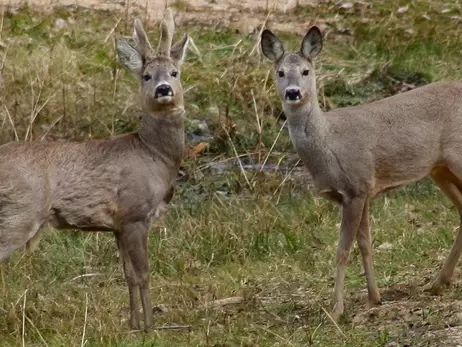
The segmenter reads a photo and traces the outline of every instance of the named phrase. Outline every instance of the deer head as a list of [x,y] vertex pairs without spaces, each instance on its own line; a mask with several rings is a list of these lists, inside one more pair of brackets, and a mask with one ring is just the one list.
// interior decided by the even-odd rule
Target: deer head
[[322,38],[321,33],[318,27],[314,26],[309,29],[302,41],[299,52],[286,52],[280,40],[269,30],[263,30],[261,38],[261,46],[263,54],[274,63],[274,77],[278,94],[281,100],[283,107],[291,109],[313,103],[317,96],[316,91],[316,86],[315,73],[313,65],[313,59],[321,52],[322,46]]
[[171,11],[167,10],[161,23],[161,36],[157,52],[154,52],[148,40],[147,36],[139,19],[135,19],[133,38],[135,42],[135,48],[123,39],[118,39],[116,45],[118,54],[120,61],[124,67],[138,76],[140,80],[142,104],[145,110],[150,113],[157,113],[160,111],[167,111],[174,108],[183,107],[183,92],[180,77],[180,67],[184,57],[188,42],[188,36],[184,35],[178,42],[172,45],[172,41],[174,30],[174,23]]

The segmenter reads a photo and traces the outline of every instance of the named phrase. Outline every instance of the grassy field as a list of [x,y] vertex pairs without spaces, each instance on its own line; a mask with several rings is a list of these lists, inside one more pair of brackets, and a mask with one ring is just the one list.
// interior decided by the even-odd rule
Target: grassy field
[[[454,285],[440,297],[423,292],[423,286],[432,280],[448,253],[459,224],[457,212],[430,181],[422,181],[381,197],[373,203],[371,224],[377,280],[385,303],[379,309],[366,310],[367,293],[358,250],[353,251],[346,279],[346,313],[337,326],[328,317],[334,280],[335,254],[340,216],[336,206],[313,195],[305,181],[284,171],[240,171],[238,166],[227,166],[239,155],[245,165],[279,164],[294,172],[297,159],[286,131],[281,129],[280,108],[269,73],[270,65],[254,50],[256,34],[245,36],[223,26],[212,27],[189,24],[177,29],[190,34],[199,51],[191,49],[182,70],[188,114],[187,130],[195,131],[195,120],[206,120],[215,137],[200,156],[185,158],[178,190],[166,219],[167,228],[154,227],[150,236],[151,294],[155,304],[156,326],[178,324],[190,327],[178,330],[159,330],[146,334],[128,331],[128,295],[112,234],[48,231],[34,254],[16,253],[3,267],[0,313],[0,346],[6,346],[360,346],[456,346],[462,342],[462,273],[456,272]],[[136,129],[140,114],[137,81],[117,64],[113,46],[113,35],[131,35],[132,18],[124,13],[98,12],[71,7],[44,13],[27,8],[3,12],[0,23],[0,141],[102,138]],[[320,99],[324,109],[359,104],[442,79],[462,79],[462,8],[459,1],[381,1],[343,6],[328,1],[317,7],[297,8],[293,14],[277,14],[278,21],[297,24],[310,20],[321,25],[326,34],[325,49],[316,63]],[[286,33],[280,34],[295,49],[302,36]],[[153,42],[158,38],[157,24],[146,25]],[[210,164],[226,168],[218,173]],[[230,299],[226,306],[220,300]]]

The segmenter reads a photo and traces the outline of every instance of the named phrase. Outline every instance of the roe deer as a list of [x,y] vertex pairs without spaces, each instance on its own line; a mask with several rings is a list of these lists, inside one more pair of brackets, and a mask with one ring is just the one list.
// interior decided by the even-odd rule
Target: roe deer
[[173,194],[173,188],[183,155],[184,139],[184,115],[183,94],[179,70],[188,42],[187,34],[172,47],[174,25],[172,13],[167,9],[161,25],[161,38],[157,54],[153,51],[140,21],[135,19],[133,37],[136,44],[136,49],[123,39],[117,39],[117,53],[122,64],[140,78],[140,93],[144,114],[138,131],[104,140],[96,140],[80,143],[29,142],[9,143],[0,147],[0,261],[10,256],[14,250],[25,245],[32,246],[38,242],[40,229],[47,223],[58,229],[76,228],[85,231],[114,231],[128,287],[130,307],[130,328],[140,329],[140,293],[144,317],[144,327],[146,331],[152,327],[153,321],[149,285],[150,278],[147,243],[149,226],[152,219],[164,211]]
[[[263,54],[274,63],[274,77],[277,91],[287,118],[290,136],[294,146],[313,179],[315,188],[320,195],[342,205],[342,219],[336,257],[337,266],[332,317],[336,319],[344,312],[343,293],[346,266],[355,236],[362,256],[367,282],[369,306],[380,305],[380,296],[374,275],[370,234],[368,222],[369,214],[368,207],[369,201],[385,191],[430,176],[452,202],[462,218],[462,82],[442,82],[430,84],[407,92],[364,105],[338,109],[323,113],[318,102],[313,60],[322,50],[322,36],[318,27],[312,26],[304,37],[299,52],[286,52],[280,40],[269,30],[262,31],[261,46]],[[462,251],[462,226],[450,253],[438,277],[431,287],[433,292],[437,292],[450,282],[457,261]]]

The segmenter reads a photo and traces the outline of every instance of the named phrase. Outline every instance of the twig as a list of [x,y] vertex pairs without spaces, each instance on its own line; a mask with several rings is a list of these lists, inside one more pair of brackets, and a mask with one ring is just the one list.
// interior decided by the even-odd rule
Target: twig
[[262,309],[263,310],[268,314],[272,316],[274,318],[279,322],[282,323],[286,323],[286,321],[279,316],[273,312],[272,312],[265,307],[263,303],[259,298],[258,301]]
[[49,102],[50,98],[49,98],[37,109],[36,107],[37,105],[34,106],[32,112],[30,119],[30,122],[26,131],[25,140],[26,142],[30,133],[30,140],[32,140],[32,127],[38,115],[41,111],[47,104]]
[[244,41],[241,39],[234,45],[233,50],[231,54],[231,58],[233,58],[238,46]]
[[5,9],[3,5],[1,8],[2,8],[1,14],[0,29],[0,40],[1,42],[3,30],[4,20]]
[[321,306],[321,308],[327,316],[332,322],[336,328],[344,338],[348,338],[347,337],[343,332],[335,321],[327,311],[324,307]]
[[81,343],[81,347],[83,347],[86,343],[85,338],[87,322],[88,312],[88,295],[89,294],[85,293],[86,300],[85,305],[85,314],[83,330],[82,335]]
[[253,48],[249,54],[249,56],[252,56],[255,51],[259,51],[259,47],[261,39],[262,32],[265,30],[266,26],[266,24],[270,15],[273,12],[270,10],[267,15],[261,27],[259,32],[257,41]]
[[242,303],[244,300],[244,298],[239,296],[237,297],[231,297],[220,299],[215,300],[208,304],[205,304],[204,306],[205,308],[212,307],[219,308],[227,305],[236,304]]
[[194,42],[192,38],[193,37],[189,37],[189,42],[188,46],[190,46],[195,53],[196,53],[198,57],[201,62],[203,61],[202,56],[198,48]]
[[48,130],[45,133],[40,139],[40,141],[43,141],[45,138],[49,133],[54,126],[64,117],[64,113],[54,121],[53,122],[50,126]]
[[251,93],[253,102],[254,110],[257,124],[258,138],[258,162],[260,165],[261,161],[261,157],[262,137],[262,130],[261,121],[258,113],[258,109],[253,89],[251,89]]
[[210,50],[211,51],[215,51],[222,50],[226,49],[231,48],[235,49],[243,40],[242,39],[240,40],[236,43],[231,45],[227,45],[215,47]]
[[322,322],[320,322],[314,330],[310,337],[310,340],[313,341],[315,337],[317,332],[322,325]]
[[16,142],[17,141],[19,141],[19,139],[14,123],[7,107],[6,106],[5,104],[4,107],[7,113],[8,118],[12,127],[14,132]]
[[3,69],[7,56],[8,51],[10,46],[10,44],[8,44],[5,49],[5,52],[3,57],[2,62],[0,66],[0,71],[3,71]]
[[193,84],[195,85],[190,86],[183,91],[183,94],[185,94],[189,92],[190,90],[194,89],[197,85],[198,84]]
[[26,300],[27,288],[24,293],[23,307],[22,312],[22,346],[25,347],[25,319],[26,315],[25,314]]
[[88,274],[84,274],[77,276],[73,278],[68,281],[69,282],[79,279],[89,277],[101,276],[104,274],[100,273],[90,273]]
[[177,330],[184,329],[191,330],[192,328],[192,326],[190,325],[166,325],[162,326],[153,328],[156,330]]
[[300,163],[301,159],[298,159],[298,160],[294,165],[290,171],[286,174],[283,180],[278,186],[273,193],[273,197],[275,196],[278,191],[284,184],[289,177],[290,175],[297,166]]
[[46,341],[43,337],[42,335],[31,319],[29,317],[25,316],[26,319],[36,331],[42,341],[45,346],[49,347],[49,346]]
[[283,124],[280,128],[278,133],[274,141],[261,166],[259,171],[261,172],[263,169],[270,155],[274,148],[287,121],[287,119],[286,119]]
[[293,343],[280,335],[264,327],[260,327],[262,330],[268,333],[273,335],[285,343],[286,346],[290,345],[291,346],[296,346]]
[[117,22],[112,28],[105,39],[104,42],[105,43],[107,42],[117,27],[118,26],[122,19],[122,17],[120,17]]
[[[217,161],[213,161],[219,157],[220,156],[216,156],[205,164],[197,168],[194,172],[195,173],[197,173],[211,167],[213,163],[214,164],[219,164],[234,160],[237,158],[235,157],[227,158]],[[241,154],[240,153],[239,158],[248,157],[256,155],[258,155],[258,152],[251,152],[253,153],[249,153]]]
[[252,186],[243,167],[242,162],[240,159],[240,157],[232,140],[228,131],[224,125],[223,128],[225,131],[230,141],[235,157],[238,161],[241,172],[243,175],[247,184],[252,191]]
[[6,298],[8,296],[8,292],[4,275],[4,268],[1,263],[0,266],[0,274],[2,282],[2,286],[3,296]]

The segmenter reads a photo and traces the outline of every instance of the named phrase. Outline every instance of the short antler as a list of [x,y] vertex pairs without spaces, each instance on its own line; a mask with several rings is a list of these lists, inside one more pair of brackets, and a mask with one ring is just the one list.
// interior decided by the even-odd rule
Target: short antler
[[161,23],[161,36],[157,52],[160,55],[170,56],[170,49],[172,45],[172,42],[174,30],[174,24],[173,15],[170,9],[167,9],[164,14],[164,18]]
[[144,58],[152,52],[152,48],[150,44],[141,22],[140,19],[136,18],[134,24],[134,29],[133,38],[136,44],[136,49]]

